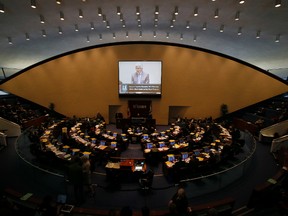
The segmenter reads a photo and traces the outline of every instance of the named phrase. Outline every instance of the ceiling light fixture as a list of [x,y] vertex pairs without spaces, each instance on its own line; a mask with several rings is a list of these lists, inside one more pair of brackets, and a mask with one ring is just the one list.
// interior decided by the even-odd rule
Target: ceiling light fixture
[[90,40],[89,36],[87,36],[86,41],[88,44],[90,41]]
[[216,9],[214,14],[214,18],[218,18],[219,16],[219,9]]
[[190,23],[191,22],[187,21],[186,26],[187,29],[191,28],[190,27]]
[[138,26],[140,29],[141,25],[141,21],[138,21]]
[[30,39],[29,34],[27,33],[25,33],[26,40],[29,41]]
[[198,41],[197,40],[197,36],[195,35],[193,39],[194,42]]
[[90,24],[90,29],[93,30],[95,29],[94,23],[92,21]]
[[240,4],[244,4],[245,2],[245,0],[240,0],[239,3]]
[[166,37],[168,40],[169,38],[169,32],[167,32]]
[[8,43],[12,45],[13,44],[12,39],[11,37],[8,37]]
[[139,31],[139,37],[142,38],[142,31]]
[[125,28],[126,26],[124,19],[122,22],[122,27]]
[[136,15],[140,15],[140,10],[138,5],[136,8]]
[[108,20],[106,20],[106,15],[102,15],[102,20],[104,23]]
[[79,30],[78,26],[79,25],[75,24],[75,31],[78,32]]
[[124,14],[120,14],[120,21],[123,21],[124,20],[123,15]]
[[174,27],[174,23],[173,20],[171,20],[170,25],[171,29],[172,28]]
[[45,19],[44,19],[43,15],[40,15],[40,23],[44,24],[45,23]]
[[155,15],[158,15],[159,13],[159,7],[157,5],[155,8]]
[[119,6],[117,6],[117,10],[116,14],[120,16],[121,15],[121,11]]
[[98,8],[98,16],[102,16],[102,9],[100,8]]
[[153,36],[155,39],[156,37],[156,31],[154,31]]
[[220,27],[220,31],[221,33],[224,32],[224,25],[221,25]]
[[177,16],[179,14],[178,9],[178,8],[179,7],[175,6],[174,14]]
[[277,8],[281,6],[281,0],[275,0],[275,7]]
[[79,18],[83,18],[83,12],[80,8],[79,11]]
[[156,13],[155,16],[154,20],[157,21],[158,21],[158,15]]
[[207,30],[207,23],[205,22],[202,27],[202,30],[205,30],[203,31]]
[[239,37],[242,33],[242,27],[239,27],[238,30],[237,35],[239,35]]
[[176,20],[176,16],[177,15],[173,14],[172,19],[173,22],[177,21]]
[[128,38],[129,37],[128,32],[127,30],[126,34],[126,38]]
[[113,39],[116,39],[116,36],[114,32],[113,35]]
[[259,39],[260,37],[261,31],[259,29],[256,34],[256,38]]
[[42,36],[45,37],[47,36],[46,32],[43,28],[42,32]]
[[110,25],[108,21],[106,23],[106,28],[109,29],[110,27]]
[[154,21],[154,27],[158,28],[156,27],[158,27],[158,22],[156,21]]
[[198,16],[198,9],[197,6],[194,10],[194,16]]
[[1,13],[5,13],[4,5],[1,3],[0,4],[0,11]]
[[137,21],[141,21],[141,19],[140,15],[137,15]]
[[63,34],[62,28],[60,27],[58,27],[58,32],[59,34]]
[[279,35],[276,35],[275,43],[276,41],[276,43],[280,42],[280,34],[278,34]]
[[56,4],[60,4],[59,5],[61,4],[61,0],[56,0]]
[[183,34],[181,32],[180,39],[181,40],[183,40]]
[[60,20],[64,21],[62,20],[64,20],[64,15],[62,11],[60,11]]
[[102,40],[102,34],[99,34],[99,40]]
[[36,7],[36,0],[31,0],[31,8],[35,9]]
[[240,13],[241,12],[237,11],[235,17],[235,21],[238,21],[240,18]]

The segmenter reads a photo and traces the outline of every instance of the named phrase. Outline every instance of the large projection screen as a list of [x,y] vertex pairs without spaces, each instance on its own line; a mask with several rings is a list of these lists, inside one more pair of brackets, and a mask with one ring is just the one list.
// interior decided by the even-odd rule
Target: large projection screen
[[161,96],[162,92],[161,80],[162,76],[162,61],[119,61],[119,96]]

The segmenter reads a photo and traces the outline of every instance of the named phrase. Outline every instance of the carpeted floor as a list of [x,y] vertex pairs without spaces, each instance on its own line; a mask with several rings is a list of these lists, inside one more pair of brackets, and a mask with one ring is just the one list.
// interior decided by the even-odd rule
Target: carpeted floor
[[[236,199],[235,209],[239,208],[247,204],[253,188],[258,184],[262,183],[275,174],[279,169],[269,151],[271,146],[257,143],[257,149],[255,154],[248,163],[223,174],[215,176],[209,178],[205,178],[185,183],[185,187],[190,203],[197,204],[203,203],[227,197],[232,197]],[[18,139],[20,154],[21,156],[25,157],[26,161],[17,155],[15,148],[16,138],[8,138],[8,147],[4,148],[0,153],[1,191],[6,187],[10,187],[23,192],[31,192],[43,197],[44,195],[49,194],[55,197],[59,194],[68,194],[68,202],[73,202],[73,191],[71,187],[65,180],[65,172],[54,172],[58,169],[43,166],[46,171],[36,168],[37,164],[29,154],[29,143],[25,136]],[[139,186],[138,182],[128,183],[122,182],[116,187],[112,187],[110,182],[107,181],[105,173],[101,171],[93,173],[92,178],[92,183],[97,184],[95,197],[87,196],[85,202],[81,206],[86,207],[113,209],[119,209],[126,205],[130,206],[134,209],[140,209],[144,206],[148,206],[151,209],[167,209],[168,202],[177,189],[177,186],[163,176],[161,164],[152,167],[156,174],[154,177],[152,188],[148,193],[142,193]],[[134,156],[143,156],[139,145],[135,144],[130,144],[128,150],[121,155],[127,157]],[[109,125],[111,131],[116,130],[115,125]],[[166,126],[161,126],[160,132]]]

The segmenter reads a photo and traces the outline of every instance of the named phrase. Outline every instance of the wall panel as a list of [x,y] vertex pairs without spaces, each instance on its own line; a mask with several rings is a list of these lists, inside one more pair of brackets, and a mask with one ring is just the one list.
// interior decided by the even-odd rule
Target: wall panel
[[247,106],[286,92],[288,89],[286,84],[265,74],[253,68],[227,58],[199,50],[186,47],[181,47],[165,44],[117,44],[80,51],[44,62],[24,72],[2,84],[0,88],[7,91],[47,107],[51,102],[55,104],[55,110],[67,116],[92,117],[99,111],[108,122],[110,105],[119,106],[118,111],[123,112],[125,118],[127,114],[127,102],[130,98],[118,98],[118,60],[163,60],[162,89],[163,93],[161,98],[146,98],[152,100],[153,116],[159,124],[167,125],[169,116],[169,106],[179,106],[190,107],[185,111],[186,117],[202,118],[211,116],[215,118],[220,116],[220,106],[224,103],[228,105],[229,113]]

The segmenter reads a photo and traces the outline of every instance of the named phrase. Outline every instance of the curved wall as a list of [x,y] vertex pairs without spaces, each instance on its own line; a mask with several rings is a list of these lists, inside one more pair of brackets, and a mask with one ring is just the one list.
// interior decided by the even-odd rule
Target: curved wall
[[206,52],[185,47],[179,47],[167,44],[117,44],[85,50],[56,58],[33,67],[0,85],[1,89],[47,107],[51,102],[55,104],[56,111],[68,116],[90,117],[99,112],[108,120],[117,112],[122,112],[126,116],[129,98],[118,98],[118,60],[162,60],[162,98],[144,98],[152,101],[152,114],[158,124],[166,125],[171,117],[181,116],[198,118],[211,117],[216,118],[220,116],[220,107],[223,103],[228,105],[229,113],[288,91],[288,87],[285,83],[271,77],[253,68],[230,59]]

